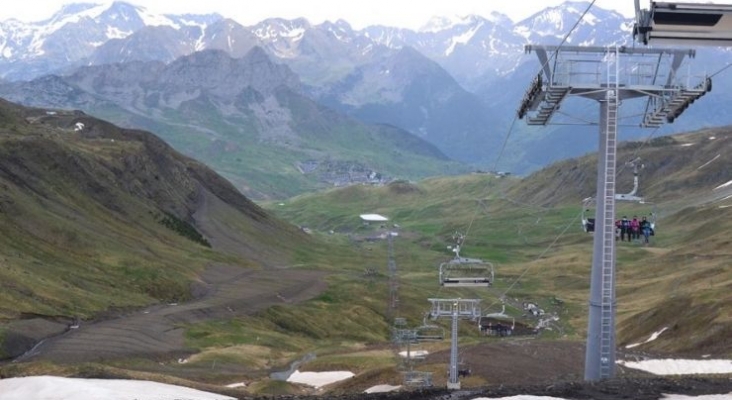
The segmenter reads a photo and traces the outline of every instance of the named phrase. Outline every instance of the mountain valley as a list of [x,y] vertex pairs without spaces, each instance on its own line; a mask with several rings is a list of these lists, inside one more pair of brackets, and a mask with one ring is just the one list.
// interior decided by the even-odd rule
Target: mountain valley
[[[549,126],[527,126],[515,113],[527,88],[539,71],[539,61],[523,52],[526,43],[558,43],[591,3],[571,0],[516,22],[501,14],[432,19],[419,31],[378,26],[355,30],[344,20],[313,25],[306,20],[273,18],[248,27],[220,15],[155,15],[138,6],[118,1],[106,5],[70,4],[41,22],[0,21],[0,379],[42,375],[160,381],[243,399],[469,399],[530,394],[577,399],[659,399],[667,393],[732,395],[730,374],[660,376],[628,366],[627,362],[655,360],[729,361],[732,357],[732,269],[729,265],[732,222],[732,114],[726,111],[729,49],[707,48],[690,54],[682,69],[690,78],[714,80],[714,87],[676,121],[654,130],[629,122],[650,103],[629,98],[620,106],[615,193],[636,193],[643,201],[616,201],[615,217],[650,217],[655,229],[649,243],[631,239],[614,242],[616,378],[599,382],[582,382],[589,318],[593,234],[583,230],[598,187],[598,104],[575,97],[565,102]],[[567,39],[568,45],[629,45],[632,23],[615,12],[593,7]],[[445,286],[442,268],[457,256],[490,266],[490,285]],[[431,318],[435,299],[477,301],[481,317],[452,324],[449,318]],[[353,377],[320,387],[289,380],[295,372],[326,373],[347,370]],[[459,336],[460,391],[446,390],[453,332]],[[363,393],[380,385],[400,386],[400,391],[374,394]]]

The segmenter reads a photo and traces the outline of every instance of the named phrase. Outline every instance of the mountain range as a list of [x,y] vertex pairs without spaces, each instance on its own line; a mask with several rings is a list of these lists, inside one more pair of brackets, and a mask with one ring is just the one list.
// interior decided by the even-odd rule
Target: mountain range
[[[247,58],[254,49],[262,63],[288,67],[277,76],[283,80],[267,85],[288,87],[290,92],[329,115],[342,115],[366,124],[398,128],[431,145],[451,159],[481,169],[496,168],[525,174],[554,161],[596,149],[596,130],[587,119],[576,126],[525,127],[514,114],[529,82],[539,69],[539,61],[524,53],[524,46],[531,43],[581,45],[631,45],[632,21],[617,13],[593,6],[568,37],[567,34],[591,3],[569,1],[559,6],[547,8],[518,23],[501,14],[432,19],[419,31],[375,25],[356,31],[344,20],[313,25],[304,19],[268,19],[249,27],[220,15],[153,15],[142,7],[120,1],[107,6],[74,4],[64,7],[46,21],[23,23],[16,20],[0,21],[0,78],[10,82],[0,86],[0,95],[32,105],[78,108],[128,127],[134,122],[156,131],[156,124],[175,124],[159,134],[187,154],[205,154],[201,132],[208,132],[207,139],[214,135],[211,121],[232,113],[193,93],[200,93],[198,81],[175,82],[154,71],[176,67],[182,75],[191,74],[186,68],[206,70],[192,61],[198,51],[220,51],[233,59]],[[721,89],[701,99],[705,107],[692,107],[675,123],[652,133],[657,135],[731,123],[722,105],[730,99]],[[272,123],[271,113],[254,113],[257,136],[277,139],[279,152],[287,134],[281,123]],[[695,62],[708,69],[699,73],[714,74],[730,55],[726,49],[698,49]],[[355,168],[395,176],[403,173],[368,155],[369,162],[358,161]],[[218,164],[213,167],[245,188],[248,173],[235,166]],[[296,191],[271,191],[260,181],[251,195],[276,196],[292,194],[312,185],[295,184]],[[644,139],[651,132],[630,126],[620,132],[623,140]],[[138,74],[135,85],[143,87],[133,100],[124,82]],[[165,120],[169,108],[180,115],[198,115],[193,121]],[[586,115],[589,104],[571,105],[565,111]],[[298,114],[287,107],[295,103],[278,101],[278,108],[284,113]],[[715,77],[715,88],[724,87],[729,78],[723,74]],[[432,171],[460,171],[429,162]],[[188,92],[176,98],[158,97],[168,91]],[[217,83],[226,86],[225,71],[217,71]],[[310,161],[302,155],[286,161],[290,164]],[[187,101],[200,98],[194,107],[179,109]],[[82,78],[86,76],[114,76],[118,80]],[[221,95],[241,87],[215,89]],[[178,147],[183,143],[199,142],[198,146]],[[401,177],[423,176],[413,171]],[[182,124],[195,129],[179,132]],[[266,100],[255,96],[249,103]],[[329,154],[342,159],[337,151]]]

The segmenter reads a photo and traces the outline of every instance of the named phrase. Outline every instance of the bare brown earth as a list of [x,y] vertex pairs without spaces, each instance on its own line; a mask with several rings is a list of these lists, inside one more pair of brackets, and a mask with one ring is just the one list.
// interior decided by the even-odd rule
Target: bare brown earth
[[[428,399],[452,400],[530,395],[559,397],[569,399],[660,399],[664,393],[693,395],[710,394],[728,394],[732,400],[732,376],[664,378],[619,366],[616,379],[597,382],[583,382],[584,344],[580,342],[542,340],[529,337],[501,339],[461,348],[461,362],[472,371],[470,376],[461,378],[464,390],[448,391],[444,389],[447,377],[445,371],[450,351],[435,352],[415,366],[415,370],[428,371],[433,374],[434,388],[405,390],[400,392],[367,395],[362,392],[370,386],[384,383],[399,384],[400,374],[391,374],[393,381],[385,382],[376,377],[356,377],[318,396],[279,396],[282,400],[316,398],[341,399]],[[320,273],[293,269],[246,270],[234,267],[221,265],[211,267],[202,275],[202,283],[196,288],[199,298],[186,304],[158,306],[103,321],[87,324],[44,342],[22,359],[49,360],[60,363],[109,360],[134,356],[163,357],[186,353],[181,324],[246,314],[276,304],[302,301],[319,293],[325,287]],[[255,398],[236,391],[222,388],[221,393],[244,399]],[[638,354],[620,354],[619,358],[635,359],[647,355]]]
[[[732,399],[732,375],[668,377],[660,377],[641,371],[618,366],[615,379],[593,382],[584,382],[584,343],[565,341],[549,341],[525,338],[508,338],[503,340],[460,348],[462,368],[470,368],[471,375],[460,379],[463,390],[449,392],[444,389],[448,378],[445,369],[450,357],[449,350],[431,354],[423,361],[414,366],[414,370],[432,372],[433,389],[413,390],[401,394],[393,393],[382,397],[396,399],[474,399],[478,397],[505,397],[521,395],[549,396],[570,399],[596,399],[600,400],[621,399],[659,400],[663,394],[682,394],[686,395],[723,394]],[[354,384],[344,384],[353,393],[362,392],[375,382],[358,382]],[[618,353],[618,359],[635,360],[650,356],[642,353]],[[653,355],[658,359],[664,355]],[[371,399],[375,397],[360,396]],[[401,384],[395,381],[392,385]]]

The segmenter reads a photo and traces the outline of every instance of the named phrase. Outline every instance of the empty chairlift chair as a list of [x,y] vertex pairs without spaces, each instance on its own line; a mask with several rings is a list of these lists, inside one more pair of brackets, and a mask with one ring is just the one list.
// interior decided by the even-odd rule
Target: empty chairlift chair
[[443,327],[436,325],[427,323],[427,319],[429,316],[429,311],[423,319],[423,324],[415,329],[415,337],[418,342],[426,342],[441,341],[445,339],[445,331]]
[[582,210],[581,219],[582,227],[584,231],[590,233],[594,232],[595,224],[594,212],[592,209],[594,206],[594,200],[591,196],[582,200]]
[[446,287],[491,287],[494,277],[494,270],[493,265],[489,262],[478,259],[461,257],[457,257],[440,265],[439,274],[440,285]]

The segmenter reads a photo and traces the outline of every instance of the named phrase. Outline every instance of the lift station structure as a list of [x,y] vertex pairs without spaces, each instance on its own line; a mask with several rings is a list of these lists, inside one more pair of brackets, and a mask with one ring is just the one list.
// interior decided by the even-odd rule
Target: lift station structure
[[732,4],[665,2],[651,1],[649,9],[640,9],[640,0],[635,0],[636,19],[632,34],[637,41],[646,45],[651,43],[658,44],[709,46],[730,46],[732,42]]
[[615,348],[616,276],[615,261],[615,194],[618,115],[621,103],[625,100],[646,98],[645,110],[639,123],[640,127],[658,127],[667,122],[672,122],[692,103],[711,89],[711,78],[705,77],[681,76],[681,67],[684,60],[695,56],[695,50],[586,46],[556,46],[526,45],[526,53],[535,52],[541,64],[541,70],[531,83],[518,109],[517,116],[531,125],[548,125],[566,98],[575,96],[597,101],[599,105],[599,146],[593,253],[585,366],[585,380],[592,381],[614,377],[616,361]]

